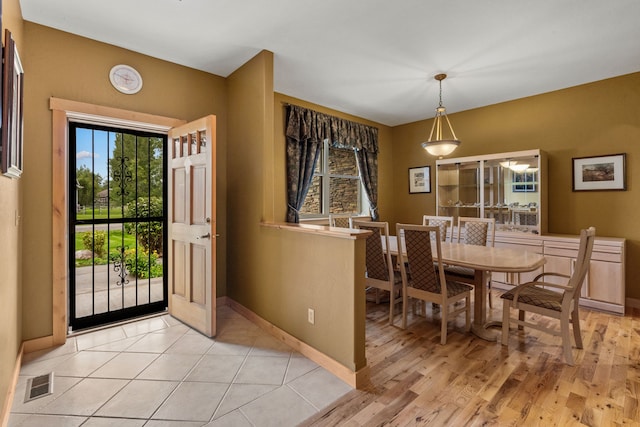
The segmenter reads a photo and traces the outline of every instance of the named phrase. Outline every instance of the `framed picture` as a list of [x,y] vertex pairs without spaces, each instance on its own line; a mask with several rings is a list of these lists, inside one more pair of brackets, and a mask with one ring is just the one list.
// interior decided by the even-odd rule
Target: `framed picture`
[[3,53],[4,67],[2,89],[2,125],[1,140],[2,152],[0,164],[0,169],[4,175],[14,178],[18,178],[22,175],[23,163],[23,77],[24,72],[14,41],[9,30],[5,30],[5,45]]
[[430,166],[420,166],[422,167],[409,168],[409,193],[431,193],[430,180]]
[[537,192],[537,172],[535,171],[523,172],[513,172],[512,179],[512,192]]
[[573,191],[587,191],[620,190],[626,190],[626,178],[625,163],[626,153],[605,156],[591,157],[573,158]]

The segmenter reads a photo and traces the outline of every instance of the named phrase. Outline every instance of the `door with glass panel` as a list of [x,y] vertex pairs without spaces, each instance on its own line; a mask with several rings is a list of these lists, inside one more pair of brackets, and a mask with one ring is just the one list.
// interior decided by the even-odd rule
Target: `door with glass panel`
[[216,150],[215,127],[216,123],[215,116],[211,115],[169,130],[170,149],[169,162],[169,217],[168,266],[169,288],[169,313],[209,337],[216,335],[216,248],[215,244],[216,232],[216,187],[215,160]]
[[165,164],[167,135],[72,122],[69,126],[69,204],[69,316],[70,330],[83,329],[165,310],[167,306],[167,284],[164,258],[166,246],[166,205],[167,192]]

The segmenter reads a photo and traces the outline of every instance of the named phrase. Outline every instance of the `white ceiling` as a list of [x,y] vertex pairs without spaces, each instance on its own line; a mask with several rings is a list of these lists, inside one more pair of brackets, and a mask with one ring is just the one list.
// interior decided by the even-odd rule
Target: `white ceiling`
[[274,52],[275,91],[391,126],[433,117],[438,101],[438,84],[432,77],[441,71],[450,75],[443,83],[443,105],[452,113],[640,71],[640,0],[628,0],[258,0],[20,0],[24,19],[225,77],[263,49]]

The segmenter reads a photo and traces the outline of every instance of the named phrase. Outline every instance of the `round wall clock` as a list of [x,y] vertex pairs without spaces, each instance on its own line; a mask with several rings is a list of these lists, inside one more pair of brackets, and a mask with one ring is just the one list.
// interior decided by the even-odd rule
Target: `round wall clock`
[[143,84],[141,75],[133,67],[122,64],[113,66],[109,73],[110,80],[115,89],[125,94],[134,94],[140,91]]

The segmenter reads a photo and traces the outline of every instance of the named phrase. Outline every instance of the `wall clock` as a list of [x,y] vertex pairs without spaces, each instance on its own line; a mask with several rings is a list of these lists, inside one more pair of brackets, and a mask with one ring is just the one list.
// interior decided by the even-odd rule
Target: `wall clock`
[[123,64],[113,66],[109,73],[110,80],[115,89],[125,94],[135,94],[141,90],[143,83],[140,73],[132,67]]

